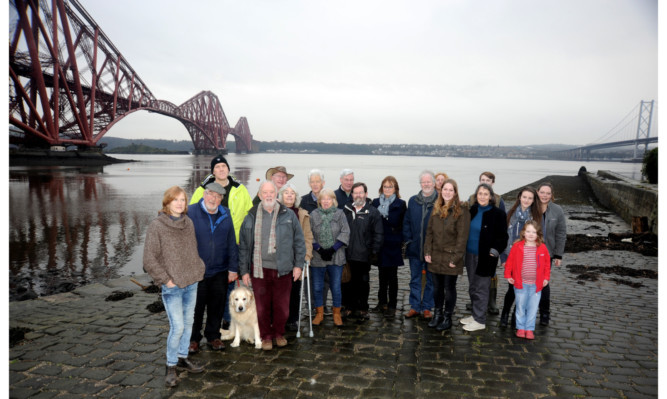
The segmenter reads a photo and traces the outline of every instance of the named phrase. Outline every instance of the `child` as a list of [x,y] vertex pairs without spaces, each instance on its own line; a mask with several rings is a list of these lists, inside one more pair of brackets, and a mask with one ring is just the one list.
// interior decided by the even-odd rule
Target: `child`
[[505,267],[504,277],[513,285],[516,297],[516,317],[517,337],[534,340],[534,334],[536,315],[540,300],[542,288],[548,284],[550,277],[550,257],[546,246],[543,241],[543,237],[540,225],[535,221],[531,220],[526,222],[520,234],[520,239],[515,242],[510,251]]

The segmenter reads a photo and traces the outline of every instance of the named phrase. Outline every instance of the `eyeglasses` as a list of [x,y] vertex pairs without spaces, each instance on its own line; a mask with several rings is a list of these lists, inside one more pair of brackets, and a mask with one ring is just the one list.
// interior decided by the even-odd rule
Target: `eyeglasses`
[[394,187],[393,185],[387,186],[386,185],[382,187],[384,188],[382,189],[393,189]]

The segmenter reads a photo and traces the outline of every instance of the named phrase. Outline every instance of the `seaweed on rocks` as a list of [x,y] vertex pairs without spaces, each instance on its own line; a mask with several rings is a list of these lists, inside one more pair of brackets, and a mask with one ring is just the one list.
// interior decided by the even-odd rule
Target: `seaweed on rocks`
[[[618,250],[636,252],[646,256],[658,256],[657,236],[651,233],[631,234],[622,235],[611,233],[607,237],[597,236],[593,236],[582,234],[576,234],[568,235],[565,246],[565,253],[574,253],[587,251],[604,250]],[[619,236],[624,237],[619,239]]]
[[10,347],[12,347],[24,340],[25,336],[25,334],[32,331],[32,329],[24,327],[10,327],[9,331]]
[[585,284],[585,281],[598,281],[602,274],[607,275],[616,275],[624,278],[611,277],[610,280],[615,282],[618,284],[623,284],[634,288],[638,288],[644,285],[640,282],[629,281],[627,278],[640,278],[657,279],[658,275],[656,271],[645,269],[636,269],[620,266],[611,266],[607,267],[601,266],[595,266],[575,265],[566,265],[566,267],[571,273],[575,274],[579,284]]
[[130,291],[113,291],[110,295],[106,297],[105,301],[118,301],[134,296],[134,293]]
[[159,300],[147,305],[147,310],[148,310],[152,313],[157,313],[161,312],[165,310],[163,302]]

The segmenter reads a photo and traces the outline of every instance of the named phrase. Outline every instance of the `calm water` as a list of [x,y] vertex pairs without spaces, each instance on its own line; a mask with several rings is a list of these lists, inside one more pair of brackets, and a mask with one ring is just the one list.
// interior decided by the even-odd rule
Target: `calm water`
[[[147,156],[121,155],[117,158],[138,160],[142,162],[95,167],[10,167],[10,232],[10,297],[28,287],[40,296],[70,287],[143,272],[142,265],[143,243],[146,227],[156,215],[165,189],[173,185],[182,186],[190,194],[209,172],[211,156],[165,155]],[[590,171],[611,170],[639,179],[641,164],[617,163],[420,157],[292,154],[229,154],[227,158],[234,176],[243,183],[254,197],[267,168],[282,165],[295,176],[292,180],[301,196],[309,191],[306,177],[309,170],[317,167],[324,172],[328,189],[339,187],[338,174],[343,167],[355,169],[355,180],[365,182],[369,187],[369,197],[376,197],[382,178],[391,174],[397,178],[404,199],[419,192],[418,175],[423,170],[444,171],[457,181],[464,196],[474,192],[479,174],[485,170],[492,170],[497,176],[495,187],[497,192],[504,193],[549,175],[575,175],[582,165]]]

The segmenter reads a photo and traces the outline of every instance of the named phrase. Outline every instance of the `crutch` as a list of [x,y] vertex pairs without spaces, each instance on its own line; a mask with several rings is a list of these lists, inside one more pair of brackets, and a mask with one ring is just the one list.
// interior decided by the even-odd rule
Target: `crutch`
[[301,337],[300,329],[301,321],[301,315],[303,303],[303,297],[304,285],[307,285],[307,302],[309,317],[309,322],[310,328],[309,337],[313,337],[312,318],[311,294],[310,290],[309,269],[309,263],[307,260],[304,264],[304,270],[300,292],[300,298],[299,303],[300,303],[298,320],[298,324],[296,336],[297,338]]

